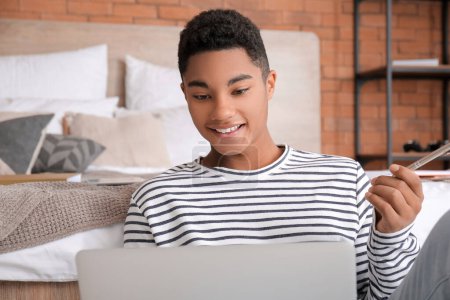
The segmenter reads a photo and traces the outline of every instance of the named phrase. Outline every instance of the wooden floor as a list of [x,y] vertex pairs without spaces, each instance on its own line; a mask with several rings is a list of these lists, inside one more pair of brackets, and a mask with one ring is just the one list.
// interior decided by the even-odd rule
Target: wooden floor
[[80,298],[77,282],[20,282],[0,281],[0,300],[61,300],[59,299],[68,300],[79,300]]

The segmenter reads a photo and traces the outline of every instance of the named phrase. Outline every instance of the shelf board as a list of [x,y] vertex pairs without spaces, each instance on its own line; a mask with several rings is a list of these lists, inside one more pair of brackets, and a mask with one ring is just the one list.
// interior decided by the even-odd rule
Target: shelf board
[[[392,69],[393,78],[406,79],[450,79],[450,65],[440,65],[438,66],[393,66]],[[356,75],[358,79],[381,79],[386,77],[387,66],[377,68],[360,72]]]
[[[419,159],[430,153],[431,152],[395,152],[391,154],[394,161],[414,161]],[[386,159],[387,155],[388,154],[358,154],[356,159],[364,160],[364,161],[380,159]],[[445,155],[447,156],[442,156],[436,159],[437,160],[450,160],[450,154]]]
[[[394,153],[393,154],[393,159],[396,160],[402,160],[406,161],[413,160],[417,160],[421,158],[430,153],[431,152],[396,152]],[[450,160],[450,155],[446,155],[438,158],[435,159],[437,160]]]

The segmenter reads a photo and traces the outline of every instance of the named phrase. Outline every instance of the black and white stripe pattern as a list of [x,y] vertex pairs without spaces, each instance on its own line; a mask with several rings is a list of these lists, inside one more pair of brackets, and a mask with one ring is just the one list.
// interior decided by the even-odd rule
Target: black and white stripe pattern
[[360,298],[377,299],[386,297],[398,286],[413,262],[418,250],[418,244],[408,228],[394,234],[382,234],[372,228],[372,206],[363,198],[370,184],[361,166],[351,159],[298,151],[285,145],[285,151],[279,159],[267,167],[253,171],[240,171],[223,168],[210,169],[202,166],[196,161],[175,167],[142,185],[133,195],[125,226],[124,247],[204,245],[252,244],[306,242],[313,241],[347,241],[355,245],[357,265],[358,294]]

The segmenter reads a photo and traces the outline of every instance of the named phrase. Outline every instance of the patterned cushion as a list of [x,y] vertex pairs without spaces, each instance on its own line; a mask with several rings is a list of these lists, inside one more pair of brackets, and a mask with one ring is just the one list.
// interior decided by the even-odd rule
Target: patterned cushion
[[45,128],[53,117],[53,114],[46,114],[44,115],[38,115],[16,118],[0,122],[0,159],[2,160],[1,169],[1,173],[6,174],[11,174],[13,172],[17,174],[29,174],[30,171],[35,161],[44,137]]
[[105,149],[104,145],[99,144],[92,140],[73,136],[67,136],[52,134],[47,134],[35,165],[32,171],[33,173],[46,172],[55,172],[59,173],[64,172],[83,172],[88,167],[90,163],[98,157]]

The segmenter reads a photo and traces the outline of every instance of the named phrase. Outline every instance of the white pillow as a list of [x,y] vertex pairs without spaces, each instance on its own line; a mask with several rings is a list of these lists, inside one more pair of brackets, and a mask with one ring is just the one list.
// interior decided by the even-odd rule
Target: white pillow
[[[200,135],[191,118],[189,111],[187,107],[177,107],[175,108],[161,110],[155,113],[156,116],[161,119],[164,132],[164,138],[169,156],[172,165],[177,165],[191,161],[199,156],[205,156],[210,150],[210,144]],[[116,116],[120,118],[133,114],[139,114],[140,112],[121,108],[116,111]]]
[[159,110],[182,106],[186,106],[185,99],[180,87],[181,77],[177,69],[155,65],[149,62],[143,61],[128,55],[126,57],[126,107],[132,110],[151,111],[153,112]]
[[9,112],[43,112],[54,113],[55,115],[47,127],[47,133],[58,134],[63,134],[62,120],[65,112],[72,112],[83,113],[107,117],[112,117],[119,101],[118,97],[110,97],[112,98],[79,100],[55,99],[31,99],[27,98],[5,99],[0,99],[0,111]]
[[89,99],[102,98],[106,97],[107,81],[107,45],[101,45],[74,51],[29,55],[7,56],[0,56],[0,98],[4,98],[8,97],[15,98],[23,97],[46,98],[63,99],[69,97],[72,99]]

